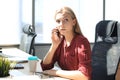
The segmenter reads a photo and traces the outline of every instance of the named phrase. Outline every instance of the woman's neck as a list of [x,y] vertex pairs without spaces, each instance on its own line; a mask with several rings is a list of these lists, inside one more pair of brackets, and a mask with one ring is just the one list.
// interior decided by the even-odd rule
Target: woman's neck
[[65,38],[67,46],[70,46],[71,42],[75,35],[73,32],[72,34],[66,35]]

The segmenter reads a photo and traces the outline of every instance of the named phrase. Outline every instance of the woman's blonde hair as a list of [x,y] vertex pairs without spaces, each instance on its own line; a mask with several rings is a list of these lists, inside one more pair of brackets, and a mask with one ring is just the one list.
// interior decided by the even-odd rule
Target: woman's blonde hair
[[63,7],[61,8],[57,10],[56,10],[55,14],[54,19],[56,19],[56,15],[59,13],[65,13],[69,14],[72,18],[72,19],[76,19],[76,23],[74,27],[74,32],[78,34],[81,34],[82,36],[82,33],[77,19],[75,14],[71,8],[67,7]]

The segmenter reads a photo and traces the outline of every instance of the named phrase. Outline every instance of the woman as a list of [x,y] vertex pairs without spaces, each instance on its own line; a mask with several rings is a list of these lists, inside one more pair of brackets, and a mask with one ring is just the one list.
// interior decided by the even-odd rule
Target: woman
[[[42,61],[41,64],[44,71],[42,72],[45,74],[53,75],[54,76],[58,76],[74,80],[91,80],[91,50],[90,45],[88,41],[83,35],[81,31],[76,17],[73,11],[68,7],[64,7],[56,11],[55,16],[56,26],[57,27],[52,30],[52,35],[51,40],[52,38],[52,43],[50,48],[48,52]],[[62,70],[55,70],[51,69],[54,67],[55,62],[57,62],[61,69]]]

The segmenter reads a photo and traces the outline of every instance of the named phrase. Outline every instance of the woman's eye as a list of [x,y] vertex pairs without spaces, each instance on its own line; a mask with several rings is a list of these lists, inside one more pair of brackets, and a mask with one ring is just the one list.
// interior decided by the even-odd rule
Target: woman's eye
[[69,20],[67,19],[63,20],[66,22]]
[[56,20],[57,23],[60,23],[60,20]]

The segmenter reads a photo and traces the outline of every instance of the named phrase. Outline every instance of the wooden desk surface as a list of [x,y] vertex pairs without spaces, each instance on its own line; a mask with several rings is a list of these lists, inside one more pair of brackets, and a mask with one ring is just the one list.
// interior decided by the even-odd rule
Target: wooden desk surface
[[[55,77],[47,75],[39,74],[35,75],[35,74],[29,71],[29,66],[28,62],[24,62],[26,63],[19,63],[22,64],[24,67],[24,69],[15,69],[10,71],[10,74],[11,76],[4,78],[0,78],[0,80],[19,80],[27,78],[27,79],[32,80],[68,80],[68,79],[57,77]],[[24,52],[21,50],[17,48],[3,48],[2,51],[3,53],[8,54],[12,56],[18,56],[22,58],[24,58],[22,57],[26,58],[30,56],[32,55],[28,55],[30,54]]]

